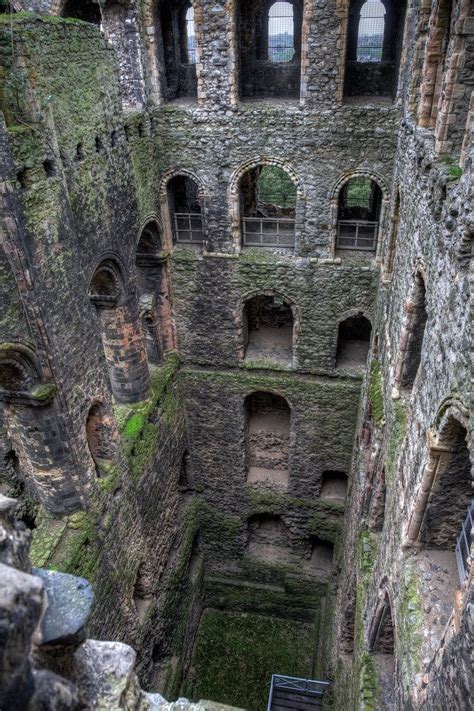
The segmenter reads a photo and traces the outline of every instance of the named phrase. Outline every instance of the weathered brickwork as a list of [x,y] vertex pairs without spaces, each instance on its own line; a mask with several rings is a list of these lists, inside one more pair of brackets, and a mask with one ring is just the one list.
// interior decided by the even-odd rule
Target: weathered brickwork
[[[470,654],[472,570],[460,584],[453,549],[470,497],[469,263],[472,234],[472,21],[468,2],[384,1],[388,31],[382,63],[354,61],[359,2],[306,0],[294,6],[302,23],[292,66],[272,65],[254,43],[251,17],[264,6],[230,0],[194,0],[196,65],[184,62],[180,37],[170,60],[165,1],[135,0],[99,3],[100,26],[75,19],[74,2],[14,2],[16,13],[0,16],[1,79],[2,247],[0,258],[0,318],[1,486],[21,497],[19,510],[28,526],[36,515],[32,562],[89,578],[96,593],[90,623],[92,635],[134,645],[141,684],[176,699],[187,680],[203,610],[254,613],[315,625],[313,669],[329,680],[336,709],[409,709],[466,708]],[[247,245],[242,220],[254,200],[260,226],[274,224],[274,207],[256,193],[262,169],[283,172],[293,185],[297,203],[278,205],[277,215],[291,224],[289,244]],[[371,185],[363,220],[344,220],[357,232],[370,222],[377,244],[339,242],[342,195],[350,216],[349,185]],[[269,303],[286,316],[269,323]],[[259,334],[259,348],[250,349],[249,331]]]

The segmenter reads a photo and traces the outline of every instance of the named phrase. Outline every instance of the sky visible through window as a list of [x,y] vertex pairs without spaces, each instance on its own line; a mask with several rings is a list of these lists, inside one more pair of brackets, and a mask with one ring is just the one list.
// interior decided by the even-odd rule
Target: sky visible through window
[[196,64],[196,51],[195,38],[194,15],[194,9],[191,5],[186,12],[185,21],[186,19],[186,32],[187,54],[188,63],[192,64]]
[[290,62],[294,55],[294,27],[293,4],[283,1],[273,3],[269,11],[268,28],[268,59],[272,62]]
[[383,43],[385,22],[385,8],[380,0],[368,0],[363,5],[361,9],[358,31],[357,50],[357,62],[379,62],[382,58]]

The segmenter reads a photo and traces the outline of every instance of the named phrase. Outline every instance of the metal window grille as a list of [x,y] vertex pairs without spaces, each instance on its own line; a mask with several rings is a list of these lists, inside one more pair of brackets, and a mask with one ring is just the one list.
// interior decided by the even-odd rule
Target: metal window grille
[[378,226],[379,222],[370,222],[358,220],[340,220],[338,224],[337,241],[336,245],[338,249],[348,249],[362,251],[375,251],[377,240]]
[[349,180],[345,187],[345,190],[343,198],[344,203],[344,207],[349,208],[360,207],[371,211],[373,199],[373,184],[370,178],[362,176]]
[[471,551],[474,535],[474,501],[472,501],[469,508],[465,519],[462,525],[460,534],[457,539],[455,551],[460,582],[462,586],[468,577],[472,560],[471,555]]
[[190,64],[196,64],[196,49],[195,34],[194,13],[194,9],[191,5],[187,10],[185,15],[186,33],[186,40],[187,62]]
[[203,231],[203,224],[202,215],[199,213],[174,213],[174,221],[176,241],[183,243],[202,243],[204,238]]
[[380,0],[367,0],[361,8],[358,30],[357,47],[357,62],[380,62],[382,59],[385,24],[385,10],[384,6]]
[[286,692],[293,692],[297,694],[302,694],[302,697],[321,698],[323,697],[330,684],[327,682],[316,680],[312,680],[273,674],[271,681],[267,711],[271,711],[276,707],[277,701],[275,700],[275,707],[273,705],[274,695],[279,690]]
[[295,243],[295,220],[284,218],[274,218],[242,217],[242,224],[243,242],[244,246],[293,248]]
[[278,1],[271,6],[268,15],[268,60],[273,63],[284,62],[288,62],[292,60],[295,54],[294,41],[294,17],[293,6],[290,2]]

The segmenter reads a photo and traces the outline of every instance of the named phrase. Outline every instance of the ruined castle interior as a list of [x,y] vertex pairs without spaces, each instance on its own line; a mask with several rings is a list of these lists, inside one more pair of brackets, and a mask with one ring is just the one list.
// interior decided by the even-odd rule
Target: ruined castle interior
[[460,711],[473,708],[474,605],[470,401],[470,257],[473,232],[474,21],[472,0],[0,0],[0,152],[1,156],[0,345],[0,703],[1,711],[91,709],[107,710],[386,711]]

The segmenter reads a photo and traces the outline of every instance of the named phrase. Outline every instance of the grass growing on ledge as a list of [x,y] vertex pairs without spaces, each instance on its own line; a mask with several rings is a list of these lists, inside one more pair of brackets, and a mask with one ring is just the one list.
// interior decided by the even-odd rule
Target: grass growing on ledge
[[308,678],[312,676],[313,655],[315,630],[313,625],[296,621],[245,613],[225,612],[207,608],[202,616],[197,636],[189,675],[184,685],[183,694],[195,700],[203,698],[253,711],[261,711],[266,708],[270,680],[273,673],[278,673]]

